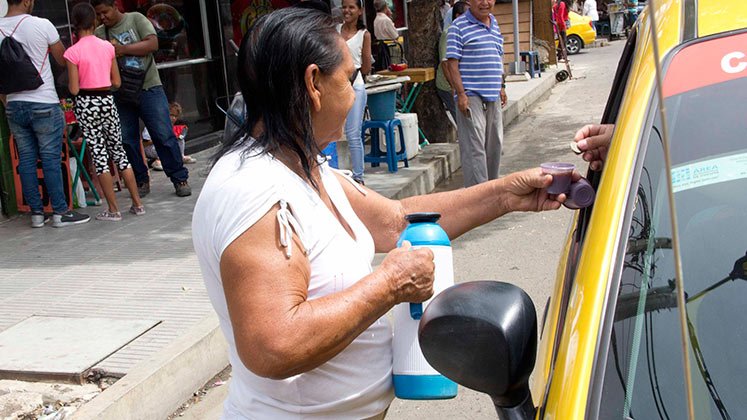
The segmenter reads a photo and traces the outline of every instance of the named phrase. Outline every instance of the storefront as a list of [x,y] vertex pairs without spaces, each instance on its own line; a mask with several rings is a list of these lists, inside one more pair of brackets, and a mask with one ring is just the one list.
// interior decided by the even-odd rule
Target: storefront
[[[218,4],[215,0],[170,0],[164,1],[142,0],[118,0],[120,10],[127,12],[137,11],[148,17],[156,29],[160,48],[155,54],[156,61],[168,100],[180,103],[184,110],[184,120],[189,125],[192,136],[200,136],[222,128],[222,118],[214,104],[217,97],[227,95],[226,77],[224,69],[221,26]],[[69,12],[75,4],[86,0],[36,0],[33,14],[49,19],[57,28],[66,47],[71,44],[72,35],[69,23]]]
[[[190,141],[223,129],[224,115],[216,106],[216,101],[225,103],[225,97],[239,89],[234,75],[236,62],[233,49],[228,41],[232,39],[240,40],[241,34],[234,34],[234,28],[241,29],[241,25],[234,25],[242,18],[237,7],[243,0],[117,0],[118,7],[125,12],[137,11],[148,17],[156,29],[160,48],[155,54],[157,66],[168,100],[180,103],[184,109],[183,119],[190,128]],[[63,44],[67,47],[71,45],[72,35],[68,14],[74,5],[85,0],[35,0],[34,15],[49,19],[59,31]],[[0,182],[0,208],[5,215],[13,212],[14,206],[9,206],[7,200],[14,195],[5,182]],[[7,0],[0,0],[0,17],[7,12]],[[0,173],[8,172],[6,160],[0,159]],[[0,155],[8,154],[7,147],[0,147]],[[6,138],[0,140],[0,146],[8,143]],[[0,135],[8,136],[0,129]]]
[[[116,0],[120,10],[126,12],[139,12],[148,17],[156,29],[160,48],[155,54],[157,66],[168,100],[180,103],[184,109],[183,120],[190,127],[187,146],[222,129],[226,119],[216,104],[227,105],[227,98],[237,91],[235,46],[239,45],[244,33],[257,18],[274,10],[295,4],[300,0]],[[36,0],[33,14],[50,20],[58,30],[63,44],[69,48],[73,37],[68,14],[75,4],[90,0]],[[15,194],[5,178],[12,176],[12,168],[8,167],[8,134],[4,124],[4,111],[0,108],[0,173],[0,212],[5,215],[13,214],[15,207],[8,202]],[[400,26],[405,26],[404,0],[391,0]],[[7,10],[7,0],[0,0],[0,16],[4,16]],[[332,7],[338,6],[341,0],[331,0]]]

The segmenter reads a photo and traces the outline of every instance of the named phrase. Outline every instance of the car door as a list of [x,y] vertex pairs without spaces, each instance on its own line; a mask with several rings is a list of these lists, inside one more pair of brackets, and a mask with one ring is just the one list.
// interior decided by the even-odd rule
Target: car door
[[[744,105],[747,101],[747,31],[736,31],[689,42],[674,50],[668,57],[664,81],[664,104],[670,129],[672,168],[665,168],[661,121],[658,116],[658,102],[651,107],[626,210],[627,230],[623,238],[625,249],[616,264],[593,381],[587,418],[621,419],[678,419],[688,417],[683,359],[689,359],[695,415],[697,419],[740,418],[747,416],[747,400],[743,397],[747,384],[747,331],[744,327],[744,302],[747,297],[747,194],[747,114]],[[686,302],[686,344],[683,348],[677,303],[670,205],[666,185],[666,170],[671,170]]]
[[[541,319],[541,341],[538,356],[538,367],[543,372],[545,376],[535,378],[533,385],[533,394],[541,396],[538,402],[540,409],[540,418],[543,417],[544,404],[551,385],[562,330],[565,325],[568,305],[570,299],[578,265],[581,250],[586,240],[589,221],[594,210],[593,206],[578,211],[575,215],[561,259],[557,273],[557,278],[554,289],[545,306],[545,311]],[[621,55],[601,123],[611,124],[616,121],[626,89],[635,55],[637,40],[637,32],[633,31],[627,40],[626,45]],[[596,190],[601,177],[601,172],[589,171],[585,175]]]

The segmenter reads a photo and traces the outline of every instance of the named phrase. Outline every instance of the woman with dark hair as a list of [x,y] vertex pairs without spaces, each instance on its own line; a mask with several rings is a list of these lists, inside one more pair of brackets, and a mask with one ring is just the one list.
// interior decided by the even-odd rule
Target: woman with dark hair
[[[201,192],[193,213],[193,241],[207,290],[229,345],[229,356],[234,370],[223,418],[381,419],[393,399],[391,329],[385,314],[398,302],[423,302],[432,296],[434,270],[433,253],[427,249],[413,249],[408,242],[397,248],[397,238],[406,226],[405,214],[432,210],[442,214],[441,224],[452,239],[509,211],[536,211],[557,209],[565,196],[551,197],[544,190],[553,179],[536,168],[462,190],[409,198],[399,201],[387,199],[329,167],[319,154],[324,147],[341,136],[345,119],[355,100],[353,85],[356,67],[332,17],[317,11],[287,7],[260,18],[242,41],[238,63],[238,75],[247,110],[245,135],[223,144]],[[375,252],[389,253],[374,271],[371,264]]]
[[353,87],[355,94],[355,100],[353,106],[348,115],[345,124],[345,133],[350,149],[353,180],[363,184],[364,160],[364,149],[361,131],[364,113],[367,101],[367,96],[365,88],[364,76],[370,73],[372,64],[371,45],[371,35],[366,29],[363,19],[363,9],[360,0],[342,0],[342,10],[344,22],[340,28],[340,32],[347,45],[353,60],[356,71]]

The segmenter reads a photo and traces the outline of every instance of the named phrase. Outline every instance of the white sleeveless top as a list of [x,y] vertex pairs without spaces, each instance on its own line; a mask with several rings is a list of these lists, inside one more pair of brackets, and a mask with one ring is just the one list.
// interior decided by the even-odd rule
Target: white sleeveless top
[[[354,65],[356,69],[360,69],[362,65],[362,50],[364,39],[365,29],[360,29],[355,35],[346,41],[346,43],[351,54]],[[354,84],[355,86],[359,86],[365,84],[363,77],[359,72]]]
[[219,317],[222,330],[229,344],[229,358],[233,368],[229,394],[224,406],[224,419],[284,419],[288,418],[319,419],[359,419],[371,417],[384,411],[392,401],[392,371],[391,328],[385,316],[374,323],[337,356],[315,369],[283,380],[274,380],[256,376],[244,366],[238,355],[220,276],[220,258],[225,249],[278,203],[282,206],[278,214],[282,242],[287,254],[304,250],[292,248],[291,229],[297,234],[306,249],[311,268],[308,299],[314,299],[343,290],[371,272],[374,244],[370,233],[354,212],[338,180],[326,163],[321,165],[321,179],[332,202],[355,234],[355,241],[347,232],[313,189],[296,174],[279,161],[269,156],[248,156],[241,160],[240,152],[231,152],[221,158],[211,170],[195,206],[192,225],[194,245],[209,297]]

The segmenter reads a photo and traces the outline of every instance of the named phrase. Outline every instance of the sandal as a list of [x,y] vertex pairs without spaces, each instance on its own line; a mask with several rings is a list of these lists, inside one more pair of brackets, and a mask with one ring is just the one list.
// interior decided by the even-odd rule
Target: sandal
[[97,214],[96,218],[97,220],[108,221],[121,221],[122,217],[120,212],[112,212],[105,210]]
[[153,162],[152,167],[154,170],[159,171],[163,171],[163,169],[162,164],[160,160],[157,160]]
[[133,205],[133,206],[130,207],[129,212],[137,216],[141,216],[145,214],[146,212],[144,206],[140,206],[138,207]]
[[189,164],[193,164],[197,162],[197,159],[190,156],[184,156],[183,159],[183,163]]

